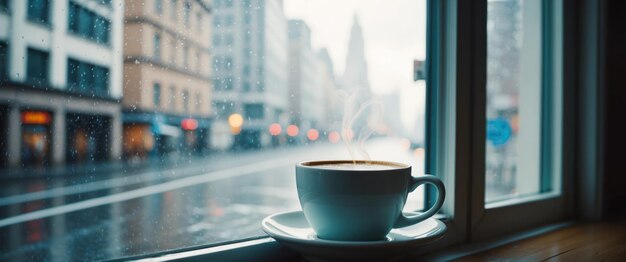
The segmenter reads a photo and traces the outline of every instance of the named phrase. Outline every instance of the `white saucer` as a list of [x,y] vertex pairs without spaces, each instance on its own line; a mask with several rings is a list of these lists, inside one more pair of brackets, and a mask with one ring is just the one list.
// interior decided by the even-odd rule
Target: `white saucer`
[[[309,225],[302,211],[295,211],[275,214],[265,218],[262,222],[262,227],[265,232],[282,244],[302,254],[305,259],[312,261],[358,261],[371,260],[378,261],[403,259],[407,252],[418,246],[431,242],[442,237],[446,230],[445,224],[435,218],[430,218],[415,225],[393,230],[388,234],[386,240],[376,241],[338,241],[326,240],[317,238],[313,230]],[[407,216],[413,214],[407,212]]]

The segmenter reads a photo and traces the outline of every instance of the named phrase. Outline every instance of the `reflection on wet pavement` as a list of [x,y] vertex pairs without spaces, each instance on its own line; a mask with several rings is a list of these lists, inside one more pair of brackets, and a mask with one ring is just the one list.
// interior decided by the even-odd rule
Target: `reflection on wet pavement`
[[[75,179],[33,179],[2,186],[14,198],[0,197],[0,260],[16,261],[69,260],[99,260],[151,253],[262,235],[259,223],[265,217],[277,212],[299,209],[295,186],[294,163],[302,160],[345,158],[345,150],[339,145],[318,145],[304,148],[293,148],[277,151],[272,154],[262,152],[226,157],[218,161],[210,159],[195,160],[187,166],[181,164],[178,168],[167,167],[165,171],[151,170],[135,174],[119,173],[85,183],[73,184]],[[386,138],[370,142],[374,158],[406,162],[413,165],[415,174],[421,174],[423,160],[411,152],[402,149],[401,143],[397,140]],[[413,194],[407,209],[415,209],[421,206],[422,194]],[[28,192],[48,192],[37,197],[28,197]],[[64,188],[55,192],[53,188]]]

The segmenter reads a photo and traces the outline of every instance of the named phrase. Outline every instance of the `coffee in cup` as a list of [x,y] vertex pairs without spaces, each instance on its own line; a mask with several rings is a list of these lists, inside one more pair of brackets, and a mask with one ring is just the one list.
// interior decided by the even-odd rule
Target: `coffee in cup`
[[[383,240],[392,228],[406,227],[420,222],[434,215],[443,205],[445,190],[442,181],[438,178],[430,175],[415,177],[411,176],[411,166],[404,164],[385,161],[345,160],[334,160],[332,161],[309,161],[298,163],[296,167],[296,180],[298,195],[305,217],[319,238],[328,240],[351,241],[372,241]],[[434,185],[437,189],[438,195],[435,205],[425,212],[414,216],[403,216],[402,211],[407,199],[408,193],[414,191],[418,186],[426,183]]]

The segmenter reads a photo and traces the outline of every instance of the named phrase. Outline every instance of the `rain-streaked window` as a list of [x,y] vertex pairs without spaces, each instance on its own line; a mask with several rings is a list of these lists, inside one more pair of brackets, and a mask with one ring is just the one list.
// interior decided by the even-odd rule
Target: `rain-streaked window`
[[[88,0],[0,0],[0,21],[11,21],[0,26],[0,157],[0,261],[103,260],[150,254],[261,236],[260,220],[274,213],[300,209],[295,188],[294,164],[303,160],[368,158],[412,164],[414,176],[424,173],[425,79],[414,79],[416,62],[426,58],[426,0],[400,0],[383,4],[379,1],[231,0]],[[422,187],[407,201],[406,210],[420,210],[426,205]]]

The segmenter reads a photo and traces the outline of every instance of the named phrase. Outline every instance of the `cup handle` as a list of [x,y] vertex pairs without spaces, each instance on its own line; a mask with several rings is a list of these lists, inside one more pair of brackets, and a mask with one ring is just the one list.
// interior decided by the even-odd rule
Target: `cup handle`
[[400,228],[416,224],[436,214],[442,206],[445,198],[445,188],[443,183],[438,177],[430,175],[415,177],[411,176],[409,184],[409,192],[413,192],[417,187],[423,184],[431,184],[436,187],[438,192],[436,201],[434,205],[429,209],[425,212],[418,215],[412,216],[406,216],[402,214],[400,216],[393,227],[394,228]]

